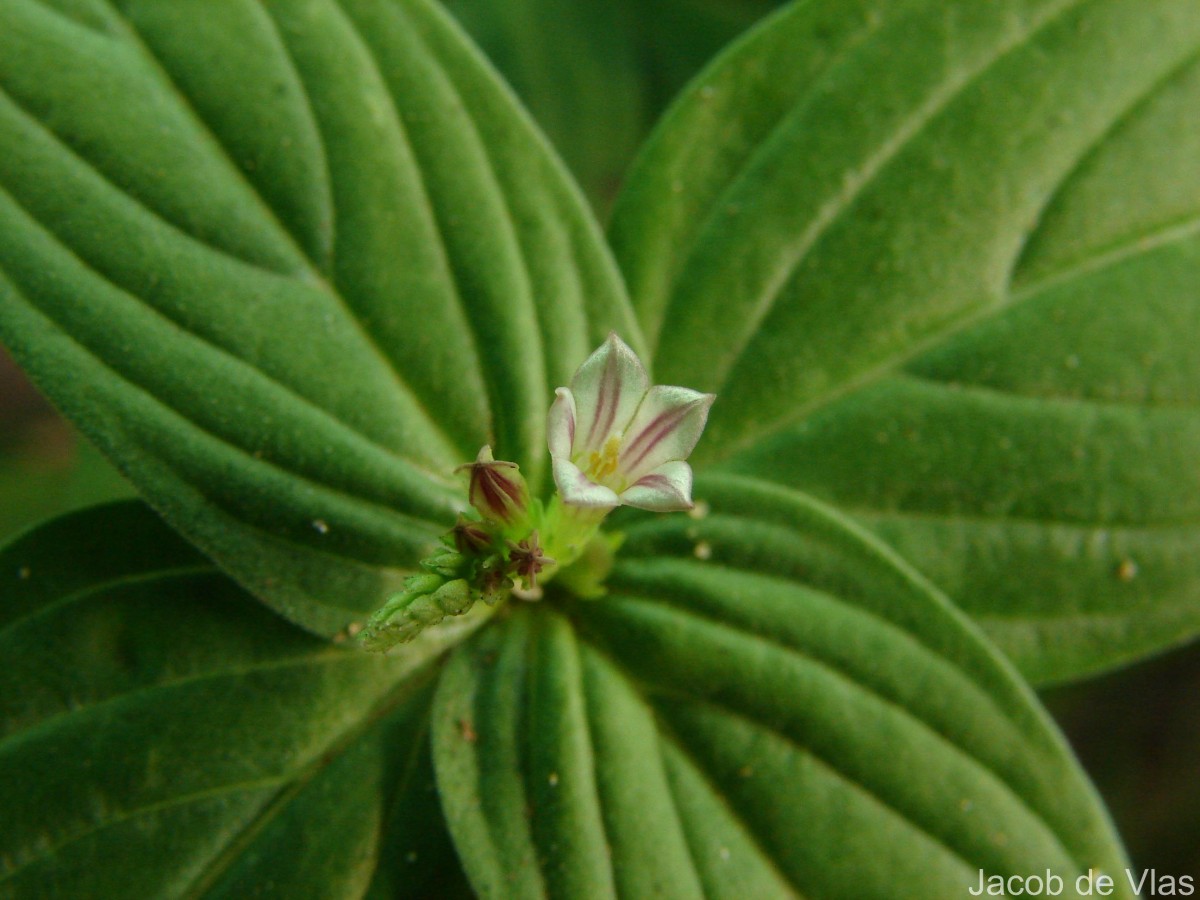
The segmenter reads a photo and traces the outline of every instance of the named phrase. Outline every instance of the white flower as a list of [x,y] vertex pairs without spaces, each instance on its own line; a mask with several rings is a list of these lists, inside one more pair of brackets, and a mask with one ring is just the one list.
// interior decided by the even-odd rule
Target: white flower
[[564,504],[603,510],[623,505],[658,511],[691,509],[692,470],[685,460],[699,439],[715,396],[680,387],[651,385],[638,356],[614,333],[610,333],[605,343],[582,364],[571,380],[570,388],[559,388],[548,416],[548,442],[553,464],[553,475]]

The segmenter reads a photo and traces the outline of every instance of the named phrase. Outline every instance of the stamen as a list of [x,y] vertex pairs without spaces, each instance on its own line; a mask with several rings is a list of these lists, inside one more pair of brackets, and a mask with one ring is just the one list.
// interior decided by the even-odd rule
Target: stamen
[[609,437],[602,449],[598,451],[592,451],[589,455],[586,473],[592,480],[598,483],[602,483],[617,471],[619,464],[620,449],[621,443],[620,436],[614,435]]

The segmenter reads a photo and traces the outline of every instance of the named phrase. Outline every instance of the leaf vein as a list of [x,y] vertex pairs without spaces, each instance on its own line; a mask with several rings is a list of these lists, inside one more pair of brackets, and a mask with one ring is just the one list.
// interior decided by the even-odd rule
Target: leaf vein
[[[89,264],[55,236],[8,192],[0,187],[0,192],[41,228],[44,234],[92,275],[143,311],[143,315],[157,317],[208,352],[221,357],[224,364],[249,372],[314,414],[329,421],[374,453],[382,453],[429,482],[433,489],[448,489],[450,481],[428,469],[412,458],[400,455],[376,442],[325,409],[292,390],[249,362],[179,324],[158,310],[142,303]],[[258,464],[273,468],[294,478],[336,493],[375,505],[380,505],[372,498],[315,480],[296,469],[290,469],[277,461],[258,456],[188,416],[161,398],[147,385],[138,383],[115,369],[108,360],[80,341],[41,305],[31,300],[9,280],[13,293],[19,293],[28,308],[41,317],[75,346],[123,383],[142,392],[156,404],[187,422],[201,432]],[[421,523],[429,520],[405,515],[387,507],[382,507],[392,513]]]
[[[1103,144],[1117,133],[1151,102],[1160,92],[1186,73],[1200,58],[1200,47],[1196,52],[1187,55],[1176,65],[1155,81],[1116,116],[1081,150],[1071,166],[1062,173],[1053,189],[1048,192],[1045,202],[1035,217],[1036,224],[1025,234],[1022,245],[1012,258],[1006,280],[1006,290],[1011,299],[1015,295],[1013,288],[1029,250],[1038,241],[1048,216],[1062,199],[1065,190],[1075,177],[1089,165],[1099,152]],[[1080,269],[1079,261],[1067,264],[1067,269]],[[1104,258],[1112,254],[1102,251],[1098,255]],[[1087,267],[1086,256],[1082,266]]]
[[172,567],[152,572],[125,574],[93,583],[66,594],[49,603],[42,605],[0,625],[0,639],[8,637],[13,631],[29,622],[68,606],[89,599],[102,592],[120,587],[151,584],[156,582],[203,575],[215,574],[218,570],[210,563]]
[[287,780],[288,775],[257,779],[217,786],[189,794],[171,798],[158,803],[132,809],[84,828],[77,829],[49,847],[43,848],[0,874],[0,882],[9,881],[31,866],[57,854],[67,847],[109,828],[185,805],[241,792],[272,788]]
[[1060,0],[1034,21],[997,46],[977,64],[955,73],[931,92],[927,98],[900,122],[894,132],[860,165],[846,177],[833,199],[823,204],[811,223],[804,228],[776,268],[745,320],[746,326],[727,346],[716,369],[720,375],[715,393],[720,394],[728,383],[728,377],[744,354],[754,335],[771,311],[784,288],[808,253],[828,230],[851,208],[856,200],[874,181],[949,105],[966,88],[985,76],[993,67],[1074,10],[1091,0]]
[[[282,224],[277,212],[262,196],[237,165],[227,148],[217,136],[209,122],[203,118],[138,31],[136,27],[115,5],[115,0],[104,0],[124,24],[130,37],[159,72],[179,104],[204,131],[224,158],[232,174],[256,200],[264,212],[285,237],[293,249],[306,264],[308,278],[323,289],[353,324],[368,350],[382,363],[389,374],[397,391],[411,401],[415,410],[421,414],[426,426],[442,445],[447,458],[453,458],[455,445],[439,424],[431,409],[426,405],[407,382],[397,364],[384,350],[375,336],[336,287],[320,274],[318,265],[297,242],[295,238]],[[312,103],[305,91],[307,102]]]
[[309,666],[351,662],[364,663],[374,662],[366,654],[337,648],[331,645],[318,651],[298,657],[263,661],[221,670],[202,671],[141,686],[52,714],[0,739],[0,754],[7,752],[76,717],[94,715],[99,711],[137,703],[156,693],[173,691],[191,685],[226,679],[239,679],[252,674]]

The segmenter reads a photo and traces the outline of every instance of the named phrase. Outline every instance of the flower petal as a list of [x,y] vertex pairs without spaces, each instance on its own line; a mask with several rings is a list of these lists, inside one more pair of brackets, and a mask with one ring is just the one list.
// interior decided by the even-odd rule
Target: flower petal
[[559,457],[553,459],[553,473],[556,484],[563,501],[566,505],[598,509],[609,509],[620,505],[620,501],[615,492],[608,488],[593,482],[584,475],[582,471],[567,459]]
[[614,332],[610,333],[604,344],[583,362],[573,377],[570,385],[576,406],[576,429],[572,455],[601,450],[610,435],[621,433],[633,416],[649,386],[649,377],[637,356]]
[[685,462],[677,460],[665,463],[641,478],[633,485],[619,495],[622,504],[646,510],[661,512],[688,510],[694,506],[691,496],[693,480],[692,468]]
[[552,458],[570,458],[576,429],[576,404],[572,393],[569,389],[560,387],[556,391],[556,398],[549,411],[547,419],[547,441]]
[[667,461],[685,459],[696,445],[706,424],[709,410],[715,398],[713,394],[704,394],[687,388],[671,386],[654,386],[647,393],[628,428],[622,441],[619,464],[621,472],[629,482],[636,482],[645,474],[657,468]]

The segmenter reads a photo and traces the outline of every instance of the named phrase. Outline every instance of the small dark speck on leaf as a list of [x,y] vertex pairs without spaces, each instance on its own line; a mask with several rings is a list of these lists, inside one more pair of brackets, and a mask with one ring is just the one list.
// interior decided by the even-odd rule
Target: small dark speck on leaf
[[464,741],[474,744],[478,741],[478,736],[471,723],[466,717],[458,720],[458,726],[460,735]]
[[738,776],[742,778],[750,778],[754,773],[753,767],[749,765],[745,765],[738,770]]
[[27,566],[21,566],[16,573],[19,580],[28,580],[31,576],[31,569]]
[[1132,559],[1128,559],[1121,560],[1116,569],[1116,575],[1119,580],[1123,582],[1131,582],[1137,577],[1139,570],[1137,563]]

